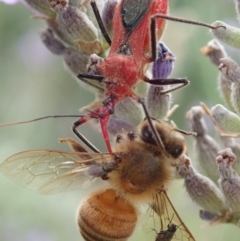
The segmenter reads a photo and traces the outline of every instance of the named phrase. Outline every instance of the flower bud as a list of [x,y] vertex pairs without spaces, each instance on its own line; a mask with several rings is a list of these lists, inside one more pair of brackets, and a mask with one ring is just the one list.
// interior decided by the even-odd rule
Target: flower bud
[[[151,116],[157,119],[164,119],[164,117],[166,117],[168,111],[169,111],[171,104],[171,97],[172,97],[171,93],[165,93],[167,94],[161,93],[165,91],[170,88],[167,86],[163,86],[149,85],[147,90],[146,97],[146,102],[147,106],[150,116]],[[174,67],[175,56],[174,56],[163,42],[159,42],[158,45],[158,58],[154,61],[152,70],[153,78],[154,79],[166,79],[171,73]]]
[[[81,7],[81,10],[85,12],[89,19],[93,22],[95,26],[99,26],[95,14],[91,5],[91,0],[82,0],[80,7]],[[102,13],[105,0],[95,0],[96,5],[98,10],[100,14]]]
[[99,53],[102,51],[100,42],[98,39],[98,31],[97,29],[87,15],[78,8],[73,6],[70,6],[67,1],[57,1],[49,0],[51,6],[53,10],[57,13],[56,22],[58,26],[59,31],[61,32],[65,39],[64,40],[70,44],[77,46],[83,51],[87,53]]
[[28,6],[34,10],[36,10],[38,12],[43,14],[48,17],[52,19],[55,19],[56,15],[57,14],[53,11],[51,9],[47,0],[24,0]]
[[219,69],[223,74],[227,78],[232,81],[231,90],[231,103],[238,115],[240,114],[240,68],[236,62],[229,58],[224,58],[220,59],[220,64]]
[[187,191],[191,199],[207,211],[217,213],[217,214],[222,212],[223,211],[225,207],[224,200],[223,196],[221,192],[214,182],[210,179],[202,175],[195,170],[191,164],[190,158],[185,155],[182,155],[179,159],[179,163],[177,163],[177,171],[180,176],[185,179],[184,182]]
[[223,106],[219,104],[211,108],[210,114],[213,121],[216,126],[220,132],[222,134],[234,136],[239,136],[240,134],[240,117],[234,113],[230,111]]
[[239,0],[235,0],[235,4],[236,10],[238,17],[239,22],[240,20],[240,1]]
[[126,98],[118,103],[115,107],[114,117],[118,119],[123,120],[129,123],[134,126],[137,126],[143,118],[142,107],[141,109],[140,105],[130,98]]
[[225,43],[233,47],[240,48],[240,29],[238,28],[233,27],[221,21],[217,21],[212,24],[213,27],[218,27],[211,30],[214,36],[215,37]]
[[234,111],[234,108],[231,101],[231,96],[232,90],[231,85],[232,87],[232,83],[230,79],[220,72],[218,76],[218,89],[220,93],[220,95],[230,110]]
[[206,124],[203,118],[203,113],[204,115],[203,109],[199,106],[195,106],[190,109],[187,114],[187,118],[190,123],[192,127],[192,131],[197,133],[197,136],[195,138],[194,147],[196,154],[195,158],[202,173],[210,178],[215,182],[219,179],[219,175],[215,161],[215,158],[219,150],[218,144],[217,143],[211,136],[207,135],[207,129]]
[[233,164],[233,168],[235,169],[237,173],[240,173],[240,144],[236,142],[236,138],[222,137],[221,138],[221,139],[225,148],[231,148],[232,151],[236,156],[237,157]]
[[124,131],[124,132],[128,132],[134,130],[134,126],[132,125],[128,122],[124,120],[119,119],[112,116],[111,116],[108,122],[107,127],[108,132],[110,135],[115,137],[120,133]]
[[62,55],[64,59],[66,65],[74,76],[75,76],[81,72],[85,72],[88,61],[89,56],[85,54],[84,53],[69,47],[65,47],[63,43],[57,38],[54,35],[52,30],[51,29],[47,29],[39,32],[42,41],[49,50],[54,54],[58,55]]
[[240,177],[232,167],[232,165],[235,161],[236,157],[230,148],[227,148],[222,151],[219,152],[217,158],[216,156],[216,160],[221,177],[220,176],[219,182],[220,186],[225,197],[227,203],[230,208],[234,211],[239,211],[240,209]]
[[220,59],[220,61],[219,70],[234,83],[239,83],[240,81],[240,68],[237,63],[230,58],[228,57]]
[[[219,66],[220,62],[218,61],[222,58],[226,58],[227,57],[227,53],[226,53],[224,48],[217,40],[213,39],[214,40],[209,41],[207,45],[200,50],[203,54],[208,56],[213,63],[214,64],[218,66]],[[218,89],[222,98],[231,110],[233,110],[233,108],[230,100],[231,96],[231,88],[232,82],[220,72],[218,76]]]
[[63,54],[63,57],[66,65],[70,70],[73,74],[75,76],[80,73],[83,72],[85,72],[88,61],[89,56],[82,52],[74,49],[72,48],[66,48]]
[[118,0],[107,0],[104,5],[104,7],[102,13],[102,20],[105,27],[110,37],[111,35],[112,37],[113,25],[113,18],[116,6],[117,6]]
[[40,31],[39,34],[41,39],[44,44],[48,49],[51,53],[58,55],[62,55],[63,54],[66,47],[65,47],[61,41],[54,37],[53,31],[52,30],[48,28],[48,29]]
[[82,0],[69,0],[69,4],[72,6],[74,6],[79,7],[80,5],[81,3],[82,5]]
[[158,54],[157,58],[153,63],[153,69],[152,67],[153,79],[155,79],[168,78],[171,73],[172,73],[174,66],[175,56],[163,42],[159,42],[158,45],[158,50],[157,48]]
[[208,45],[200,49],[201,53],[209,57],[213,64],[217,65],[218,67],[219,63],[219,60],[222,58],[227,57],[227,54],[223,46],[215,39],[214,39],[210,41],[206,44]]

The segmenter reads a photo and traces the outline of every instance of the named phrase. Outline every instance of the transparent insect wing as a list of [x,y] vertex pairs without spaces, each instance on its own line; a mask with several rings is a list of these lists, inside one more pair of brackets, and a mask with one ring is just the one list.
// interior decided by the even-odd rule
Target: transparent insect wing
[[90,181],[97,176],[85,174],[88,173],[88,169],[97,164],[102,165],[112,159],[112,155],[108,154],[90,154],[85,152],[81,153],[71,152],[65,152],[53,150],[34,150],[17,153],[11,156],[4,161],[0,166],[0,171],[9,178],[16,182],[18,184],[45,195],[54,194],[64,192],[78,190],[89,181]]
[[[171,202],[165,191],[162,191],[157,194],[156,194],[150,207],[145,215],[146,215],[147,219],[145,224],[143,224],[143,228],[145,232],[149,232],[150,230],[154,230],[159,234],[161,231],[163,235],[165,233],[172,227],[170,225],[174,224],[177,227],[173,237],[168,241],[195,241],[195,240],[191,233],[185,225],[178,214]],[[158,240],[162,240],[160,239],[155,239]]]

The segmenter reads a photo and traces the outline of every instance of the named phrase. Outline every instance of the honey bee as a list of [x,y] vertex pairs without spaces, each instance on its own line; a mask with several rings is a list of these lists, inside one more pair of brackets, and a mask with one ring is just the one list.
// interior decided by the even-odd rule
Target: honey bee
[[[175,216],[174,224],[180,226],[176,231],[176,235],[180,231],[180,239],[186,241],[195,241],[192,235],[183,223],[170,201],[165,191],[174,175],[174,166],[180,156],[185,153],[186,149],[184,138],[182,134],[178,131],[169,123],[151,119],[151,121],[145,120],[134,130],[118,134],[115,139],[114,149],[114,153],[90,153],[83,147],[75,141],[69,138],[60,139],[61,143],[68,143],[73,151],[68,152],[53,150],[34,150],[21,152],[11,156],[0,165],[1,172],[21,185],[42,194],[52,194],[69,191],[78,190],[83,186],[96,180],[104,182],[107,186],[94,192],[90,196],[83,200],[77,213],[77,220],[80,232],[86,241],[122,241],[127,240],[132,235],[140,215],[139,204],[147,204],[151,207],[149,217],[160,221],[160,228],[162,233],[170,232],[174,226],[168,225],[171,220],[170,216]],[[179,237],[173,240],[180,240]]]

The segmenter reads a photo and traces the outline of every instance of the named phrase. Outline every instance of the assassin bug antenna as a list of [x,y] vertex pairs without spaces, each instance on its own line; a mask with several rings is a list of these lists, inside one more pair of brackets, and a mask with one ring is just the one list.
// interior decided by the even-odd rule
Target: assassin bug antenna
[[24,121],[14,122],[2,124],[0,124],[0,128],[3,127],[11,126],[21,124],[25,124],[33,122],[47,119],[56,118],[79,118],[83,116],[84,115],[52,115],[50,116],[46,116],[42,117],[29,120]]
[[[21,124],[25,124],[37,121],[46,120],[44,119],[61,118],[80,118],[84,116],[82,115],[53,115],[51,116],[46,116],[29,120],[24,121],[14,122],[4,124],[0,124],[0,128],[3,127],[11,126]],[[76,133],[74,132],[83,143],[87,146],[93,151],[97,153],[100,153],[100,151],[86,138],[80,133],[78,132]]]
[[180,22],[188,24],[196,25],[206,27],[211,29],[215,29],[220,27],[227,28],[224,26],[213,26],[209,24],[199,22],[190,20],[184,19],[179,18],[170,16],[163,14],[157,14],[151,17],[150,31],[151,29],[151,40],[152,58],[154,61],[157,57],[157,47],[156,28],[156,19],[159,18],[166,19],[172,21]]
[[204,23],[191,20],[186,19],[182,19],[177,17],[170,16],[162,14],[157,14],[153,16],[152,17],[151,21],[152,21],[156,18],[161,18],[166,19],[172,21],[180,22],[188,24],[196,25],[206,27],[211,29],[215,29],[220,27],[227,28],[224,26],[213,26],[209,24]]

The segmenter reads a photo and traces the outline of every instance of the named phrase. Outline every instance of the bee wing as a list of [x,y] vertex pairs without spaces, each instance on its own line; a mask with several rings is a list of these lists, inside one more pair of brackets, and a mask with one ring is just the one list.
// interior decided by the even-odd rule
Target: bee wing
[[85,183],[98,176],[95,174],[89,174],[88,169],[95,165],[101,166],[104,163],[112,161],[112,154],[102,154],[98,153],[90,154],[86,152],[79,153],[73,152],[65,152],[54,150],[33,150],[31,151],[26,151],[15,154],[6,159],[0,166],[0,171],[18,184],[45,195],[69,191],[78,190]]
[[[170,200],[165,191],[159,191],[161,192],[157,193],[150,207],[147,212],[147,220],[148,224],[145,226],[147,226],[151,225],[151,229],[157,231],[158,234],[156,240],[159,241],[195,241],[194,237],[193,236],[184,223],[178,214]],[[176,229],[172,233],[172,235],[170,230],[172,225],[176,227]],[[153,229],[152,224],[153,223],[154,227]],[[149,230],[149,227],[146,228]],[[151,222],[152,219],[153,222]]]

